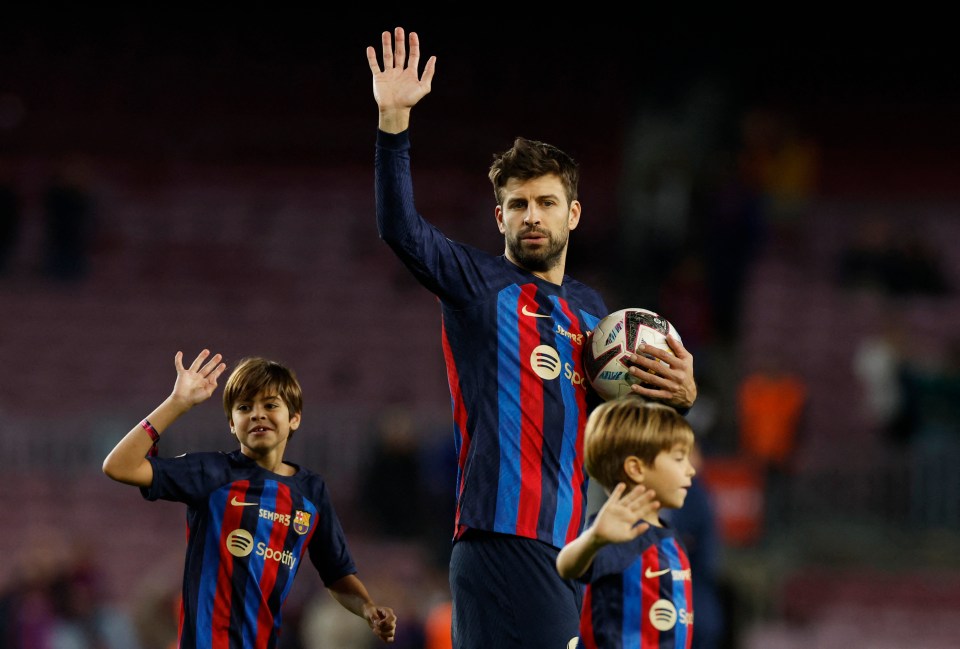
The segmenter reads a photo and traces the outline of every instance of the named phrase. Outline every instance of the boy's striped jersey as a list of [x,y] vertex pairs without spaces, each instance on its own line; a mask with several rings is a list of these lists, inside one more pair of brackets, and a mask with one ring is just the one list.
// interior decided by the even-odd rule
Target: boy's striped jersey
[[187,506],[187,548],[179,627],[179,649],[236,649],[276,647],[281,618],[281,607],[307,554],[326,586],[357,571],[324,481],[318,474],[300,467],[294,476],[281,476],[264,469],[237,450],[229,453],[213,452],[190,453],[173,458],[150,457],[154,473],[152,486],[140,490],[146,499],[184,502]]
[[579,649],[690,649],[692,640],[694,615],[690,564],[685,548],[672,529],[665,527],[652,527],[636,539],[627,543],[609,545],[601,549],[580,581],[587,584],[581,616]]

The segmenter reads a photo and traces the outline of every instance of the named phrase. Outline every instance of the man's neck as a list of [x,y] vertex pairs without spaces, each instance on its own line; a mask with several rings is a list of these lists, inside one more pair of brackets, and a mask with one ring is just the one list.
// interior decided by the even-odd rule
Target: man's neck
[[562,286],[565,269],[563,261],[557,264],[551,268],[545,271],[533,270],[525,267],[512,258],[509,252],[505,252],[505,258],[516,266],[535,276],[558,286]]

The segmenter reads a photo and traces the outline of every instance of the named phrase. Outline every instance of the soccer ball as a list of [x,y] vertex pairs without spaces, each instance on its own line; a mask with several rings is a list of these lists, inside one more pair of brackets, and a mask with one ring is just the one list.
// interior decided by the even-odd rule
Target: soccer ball
[[644,383],[629,373],[628,369],[632,364],[626,354],[635,352],[641,342],[673,353],[665,337],[669,335],[682,342],[680,336],[674,327],[667,319],[652,311],[640,308],[628,308],[613,312],[600,320],[594,329],[584,353],[583,363],[586,377],[599,396],[605,400],[611,400],[631,393],[631,385]]

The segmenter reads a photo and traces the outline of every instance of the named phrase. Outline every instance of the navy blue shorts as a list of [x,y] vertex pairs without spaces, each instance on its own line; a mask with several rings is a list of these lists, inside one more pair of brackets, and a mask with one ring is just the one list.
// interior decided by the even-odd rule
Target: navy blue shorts
[[556,568],[557,549],[540,541],[508,535],[471,530],[453,545],[449,577],[453,603],[453,649],[566,649],[568,642],[579,635],[579,617],[583,596],[583,585],[576,581],[563,579],[558,574]]

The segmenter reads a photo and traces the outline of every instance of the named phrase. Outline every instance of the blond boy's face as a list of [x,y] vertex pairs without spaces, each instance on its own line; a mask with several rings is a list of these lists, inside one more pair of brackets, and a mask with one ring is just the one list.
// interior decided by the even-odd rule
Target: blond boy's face
[[690,448],[683,444],[676,444],[670,449],[659,453],[654,460],[652,466],[645,466],[643,470],[643,486],[654,491],[661,507],[674,509],[682,507],[693,478],[696,472],[691,461]]

